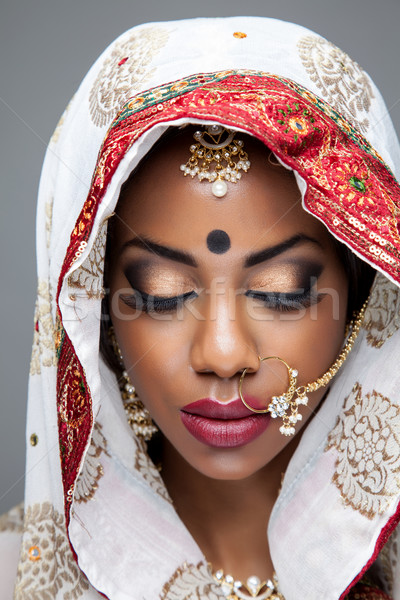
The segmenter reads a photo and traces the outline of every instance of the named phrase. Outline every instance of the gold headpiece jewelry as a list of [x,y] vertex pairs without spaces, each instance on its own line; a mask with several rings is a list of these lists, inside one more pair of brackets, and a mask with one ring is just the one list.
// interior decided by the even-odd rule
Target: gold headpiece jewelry
[[138,397],[135,388],[130,380],[129,375],[124,366],[123,357],[115,335],[114,328],[110,326],[109,331],[109,337],[122,371],[121,378],[119,382],[121,390],[121,395],[126,416],[128,423],[133,430],[134,434],[145,441],[149,441],[158,430],[151,418],[150,414]]
[[[203,131],[197,130],[193,136],[197,143],[190,146],[191,155],[186,164],[182,164],[180,168],[185,176],[190,175],[193,179],[196,175],[200,181],[206,180],[212,183],[212,192],[216,197],[221,198],[225,196],[228,188],[226,182],[236,183],[241,177],[241,170],[247,172],[251,165],[247,154],[243,148],[244,144],[242,140],[235,139],[236,132],[219,125],[209,125]],[[210,170],[210,164],[215,163],[214,170]]]
[[270,413],[272,418],[282,417],[283,423],[279,430],[284,436],[290,436],[295,434],[295,424],[302,419],[302,415],[298,411],[299,405],[308,405],[308,399],[307,394],[327,385],[336,374],[346,359],[352,348],[359,332],[364,315],[368,303],[368,299],[358,313],[349,324],[348,328],[349,334],[346,343],[338,357],[328,370],[320,377],[316,380],[306,385],[297,387],[297,381],[298,371],[290,367],[287,362],[277,356],[259,357],[260,364],[265,361],[270,360],[277,360],[287,367],[289,379],[289,383],[287,391],[278,396],[272,396],[272,400],[265,409],[256,409],[250,406],[246,401],[243,395],[243,380],[249,368],[244,369],[239,380],[239,395],[244,405],[250,410],[256,413]]

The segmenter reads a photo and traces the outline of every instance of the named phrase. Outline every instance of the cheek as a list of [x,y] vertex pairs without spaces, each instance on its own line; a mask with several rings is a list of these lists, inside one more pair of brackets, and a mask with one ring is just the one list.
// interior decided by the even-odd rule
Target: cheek
[[[276,317],[272,323],[266,323],[258,329],[259,345],[263,356],[277,356],[286,361],[290,367],[297,370],[299,374],[297,380],[298,385],[306,385],[316,380],[328,370],[338,356],[343,345],[346,319],[347,297],[345,286],[342,294],[334,294],[327,296],[319,303],[301,313],[296,314],[284,313]],[[260,389],[264,389],[267,396],[285,391],[287,387],[287,369],[276,361],[267,361],[261,365],[260,372],[261,376],[258,381]],[[272,389],[268,382],[273,380],[271,372],[276,372],[280,381]],[[314,394],[315,398],[322,397],[324,390],[320,390],[319,394]]]
[[172,404],[180,396],[179,390],[187,377],[189,367],[188,363],[189,333],[184,322],[176,323],[171,320],[171,315],[166,315],[169,320],[162,320],[156,316],[152,317],[143,314],[133,321],[123,322],[113,322],[124,359],[125,365],[139,396],[152,413],[153,406],[159,410],[166,401],[161,399],[167,397]]

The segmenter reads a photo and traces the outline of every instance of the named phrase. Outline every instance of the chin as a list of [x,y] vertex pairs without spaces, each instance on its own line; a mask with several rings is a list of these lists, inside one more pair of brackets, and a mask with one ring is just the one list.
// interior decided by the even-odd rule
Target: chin
[[206,477],[217,480],[224,481],[235,481],[247,479],[267,466],[270,461],[264,457],[261,462],[260,456],[254,457],[249,457],[247,452],[239,452],[243,449],[234,448],[236,449],[219,450],[218,452],[213,451],[213,456],[197,457],[193,460],[188,461],[191,467]]

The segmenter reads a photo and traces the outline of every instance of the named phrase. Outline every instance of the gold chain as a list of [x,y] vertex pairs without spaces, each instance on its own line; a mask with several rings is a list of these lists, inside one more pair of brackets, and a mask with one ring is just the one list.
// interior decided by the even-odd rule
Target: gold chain
[[[325,374],[313,382],[304,387],[304,393],[315,391],[321,387],[325,386],[336,374],[346,359],[352,348],[360,330],[361,326],[368,303],[368,298],[360,310],[357,316],[350,322],[349,327],[351,331],[345,346],[336,360]],[[299,394],[300,387],[295,391]]]

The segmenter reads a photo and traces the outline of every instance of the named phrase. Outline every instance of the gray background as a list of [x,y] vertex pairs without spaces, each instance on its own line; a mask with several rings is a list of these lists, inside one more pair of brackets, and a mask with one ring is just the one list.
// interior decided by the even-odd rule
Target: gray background
[[400,0],[197,0],[24,0],[2,0],[0,8],[0,96],[1,266],[1,332],[0,491],[0,514],[23,499],[24,471],[26,394],[33,326],[33,311],[36,287],[34,234],[36,193],[45,148],[58,119],[82,78],[99,53],[118,35],[130,27],[143,22],[205,16],[255,15],[276,17],[299,23],[317,31],[345,50],[367,70],[383,93],[396,128],[400,132]]

